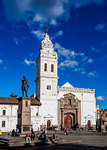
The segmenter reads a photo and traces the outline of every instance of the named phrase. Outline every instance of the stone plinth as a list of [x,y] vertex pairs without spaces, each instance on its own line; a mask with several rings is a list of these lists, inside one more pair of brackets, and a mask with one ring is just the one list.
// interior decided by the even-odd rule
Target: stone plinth
[[20,128],[21,132],[21,134],[24,134],[32,132],[31,131],[31,98],[27,97],[21,97],[19,101],[18,116],[18,127]]

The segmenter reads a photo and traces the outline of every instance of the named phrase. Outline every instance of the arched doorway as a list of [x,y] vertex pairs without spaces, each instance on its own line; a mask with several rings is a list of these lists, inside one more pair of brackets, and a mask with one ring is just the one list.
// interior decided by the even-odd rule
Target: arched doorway
[[47,129],[50,129],[51,125],[51,121],[49,119],[47,122]]
[[66,116],[64,119],[64,128],[72,129],[71,128],[72,124],[72,120],[71,116]]

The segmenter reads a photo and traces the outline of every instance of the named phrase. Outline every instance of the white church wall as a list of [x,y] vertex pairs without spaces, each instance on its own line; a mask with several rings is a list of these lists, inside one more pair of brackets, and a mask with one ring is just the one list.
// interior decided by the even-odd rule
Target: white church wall
[[40,109],[39,111],[40,107],[39,109],[40,106],[31,106],[31,124],[34,131],[37,131],[40,126],[40,122],[41,118],[40,113]]
[[[41,83],[40,90],[41,88],[40,93],[40,98],[43,99],[57,99],[56,95],[57,97],[57,87],[56,89],[57,85],[57,80],[55,79],[46,78],[48,79],[44,78],[43,78],[41,79]],[[46,86],[50,86],[50,89],[46,89],[49,88]]]
[[92,121],[91,122],[91,125],[96,125],[96,103],[94,90],[92,88],[93,91],[90,90],[92,89],[80,89],[78,88],[78,92],[76,92],[77,90],[76,88],[71,89],[64,87],[65,88],[58,87],[58,98],[59,100],[62,96],[63,97],[64,94],[71,93],[75,95],[75,97],[81,101],[81,125],[85,126],[86,125],[88,120]]
[[[16,129],[17,121],[17,114],[18,106],[16,105],[0,105],[0,128],[2,131],[3,132],[9,132],[13,130],[11,129]],[[4,114],[3,116],[3,110],[7,111],[6,112],[5,116]],[[2,122],[5,121],[5,124],[3,128],[2,123]]]
[[57,111],[58,107],[57,98],[56,100],[50,99],[48,97],[48,100],[44,99],[46,100],[41,100],[42,105],[41,105],[40,109],[41,123],[43,125],[47,125],[47,121],[50,120],[51,121],[51,125],[58,125],[58,119],[57,121],[58,117],[58,109]]

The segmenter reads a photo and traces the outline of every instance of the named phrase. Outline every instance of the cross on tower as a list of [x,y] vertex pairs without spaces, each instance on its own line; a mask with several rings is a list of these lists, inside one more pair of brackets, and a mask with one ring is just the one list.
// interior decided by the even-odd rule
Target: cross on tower
[[46,34],[48,32],[47,25],[46,23]]

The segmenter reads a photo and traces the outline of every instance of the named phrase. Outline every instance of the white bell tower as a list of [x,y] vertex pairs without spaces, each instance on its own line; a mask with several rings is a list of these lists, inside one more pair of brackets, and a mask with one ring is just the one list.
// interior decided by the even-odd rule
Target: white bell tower
[[42,125],[46,125],[47,127],[47,124],[49,125],[49,123],[48,123],[46,123],[50,121],[50,125],[50,126],[55,125],[57,125],[57,108],[58,110],[57,103],[57,82],[58,78],[57,73],[57,54],[54,50],[53,44],[52,43],[50,39],[49,40],[49,36],[47,33],[44,35],[44,39],[41,43],[40,48],[40,53],[37,57],[36,65],[37,69],[36,80],[36,96],[40,101],[42,104],[40,108],[41,122]]

